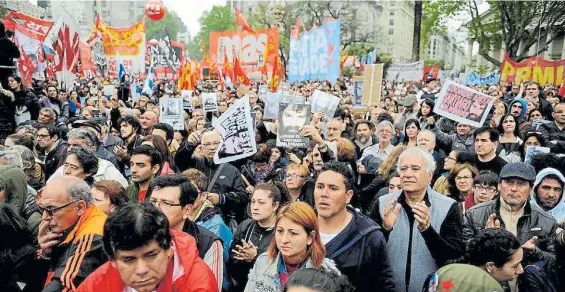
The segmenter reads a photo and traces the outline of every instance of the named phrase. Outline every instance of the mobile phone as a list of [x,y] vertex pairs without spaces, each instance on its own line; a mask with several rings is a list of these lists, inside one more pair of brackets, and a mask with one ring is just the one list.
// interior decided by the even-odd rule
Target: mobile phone
[[93,117],[100,117],[100,110],[98,109],[93,109],[92,111]]

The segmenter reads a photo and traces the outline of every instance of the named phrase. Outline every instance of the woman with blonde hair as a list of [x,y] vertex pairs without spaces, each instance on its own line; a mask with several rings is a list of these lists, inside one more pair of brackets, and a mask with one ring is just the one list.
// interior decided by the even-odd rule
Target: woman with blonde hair
[[259,291],[283,291],[283,287],[290,276],[295,272],[304,268],[312,268],[339,273],[339,271],[332,260],[325,258],[326,254],[326,249],[321,239],[316,215],[314,211],[308,204],[301,202],[297,202],[284,206],[279,212],[275,221],[275,233],[274,240],[271,242],[267,252],[260,255],[257,259],[252,269],[249,274],[249,278],[245,290],[246,292]]

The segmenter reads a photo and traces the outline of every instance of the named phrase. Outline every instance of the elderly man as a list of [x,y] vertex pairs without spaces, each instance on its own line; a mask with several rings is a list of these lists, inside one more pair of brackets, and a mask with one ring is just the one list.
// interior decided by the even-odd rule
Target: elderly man
[[467,241],[476,236],[480,230],[487,228],[504,228],[517,236],[524,250],[524,264],[533,263],[538,261],[551,259],[555,253],[554,248],[554,240],[556,235],[557,225],[554,218],[536,205],[530,203],[529,199],[533,184],[536,179],[535,169],[531,165],[521,162],[506,164],[500,173],[498,188],[501,194],[497,199],[485,202],[475,206],[468,210],[465,216],[465,223],[463,231],[463,237]]
[[387,247],[387,253],[393,269],[393,277],[398,290],[413,292],[419,292],[426,277],[450,260],[460,257],[465,249],[462,239],[462,227],[463,221],[460,208],[457,202],[450,198],[434,191],[430,188],[429,184],[435,169],[435,163],[431,154],[422,148],[414,147],[407,150],[400,155],[398,167],[402,188],[401,192],[390,193],[378,199],[370,215],[379,225],[383,226],[383,233],[388,236]]
[[42,276],[47,276],[44,291],[74,291],[88,275],[101,265],[107,261],[107,257],[103,250],[102,237],[104,223],[107,216],[93,204],[91,189],[84,181],[74,177],[65,176],[54,180],[43,189],[37,196],[37,206],[42,213],[42,221],[39,228],[38,240],[40,248],[38,252],[39,259],[46,262],[47,272]]
[[[208,187],[207,199],[222,210],[226,224],[229,224],[229,219],[234,219],[238,222],[242,222],[245,216],[244,211],[249,199],[248,195],[239,170],[230,164],[226,163],[220,165],[214,164],[213,159],[215,153],[219,146],[221,139],[220,133],[213,131],[209,131],[202,134],[195,132],[191,134],[187,140],[180,146],[174,159],[175,163],[181,172],[190,168],[195,168],[205,173],[210,180]],[[199,144],[203,146],[202,149],[206,157],[197,157],[193,155],[195,150]]]

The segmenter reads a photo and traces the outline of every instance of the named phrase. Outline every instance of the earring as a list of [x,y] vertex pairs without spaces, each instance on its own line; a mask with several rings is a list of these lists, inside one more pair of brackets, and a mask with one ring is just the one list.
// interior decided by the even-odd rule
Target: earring
[[491,269],[487,269],[487,271],[490,275],[492,271]]

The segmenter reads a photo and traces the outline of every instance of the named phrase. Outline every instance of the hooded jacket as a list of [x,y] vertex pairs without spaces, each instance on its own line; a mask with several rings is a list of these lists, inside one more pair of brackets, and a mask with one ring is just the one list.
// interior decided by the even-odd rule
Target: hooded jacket
[[[546,176],[550,175],[554,175],[558,177],[562,185],[565,185],[565,177],[557,169],[551,168],[545,168],[538,173],[535,180],[534,185],[534,195],[531,196],[531,201],[530,201],[532,205],[541,206],[538,202],[539,199],[537,193],[538,188],[540,184]],[[565,202],[563,199],[563,195],[562,193],[556,206],[553,209],[545,211],[555,218],[557,222],[565,220]]]
[[[217,283],[212,272],[204,262],[198,255],[195,239],[189,235],[181,231],[171,230],[172,238],[174,249],[174,255],[168,268],[166,277],[157,288],[156,292],[165,292],[218,291]],[[78,288],[77,292],[83,292],[90,291],[94,292],[103,291],[129,291],[127,285],[123,282],[117,269],[113,267],[110,262],[106,262],[90,275]]]
[[520,98],[515,98],[509,103],[508,108],[508,114],[511,114],[511,109],[513,104],[517,102],[521,103],[522,107],[522,111],[518,117],[517,117],[520,136],[524,137],[527,132],[532,131],[532,125],[525,119],[525,115],[527,110],[527,103],[524,99]]
[[26,201],[28,192],[27,189],[27,184],[25,174],[22,169],[16,166],[10,165],[0,166],[0,184],[4,189],[6,193],[7,202],[11,205],[14,210],[19,216],[23,216],[23,213],[26,206]]
[[369,218],[354,210],[347,209],[353,217],[347,227],[325,245],[326,248],[327,258],[334,260],[339,269],[356,287],[357,292],[374,291],[378,282],[379,291],[396,291],[391,267],[388,260],[386,248],[386,240],[378,225]]
[[[112,180],[116,181],[121,184],[125,188],[129,187],[127,181],[116,167],[112,163],[108,161],[103,159],[99,159],[98,167],[98,171],[93,177],[95,182],[106,180]],[[63,170],[64,166],[60,166],[57,170],[47,181],[46,184],[47,184],[54,179],[60,177],[64,176]]]

